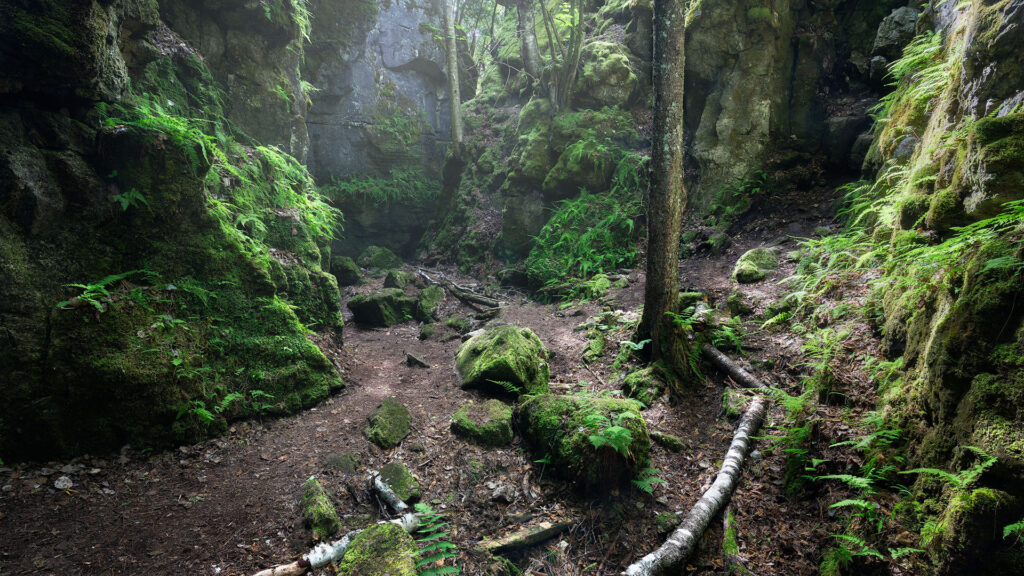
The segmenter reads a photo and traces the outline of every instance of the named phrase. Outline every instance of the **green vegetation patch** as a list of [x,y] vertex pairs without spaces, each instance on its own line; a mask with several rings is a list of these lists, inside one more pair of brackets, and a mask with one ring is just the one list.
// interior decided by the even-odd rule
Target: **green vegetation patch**
[[548,351],[533,330],[508,325],[492,328],[467,340],[459,349],[456,356],[456,366],[463,388],[480,388],[495,394],[510,395],[533,394],[546,392],[549,378]]
[[419,169],[392,169],[387,177],[371,176],[360,176],[342,180],[334,180],[331,184],[321,187],[321,192],[333,202],[337,204],[360,203],[378,206],[404,205],[409,206],[425,206],[436,201],[441,194],[441,187],[438,179],[429,177]]
[[403,263],[401,259],[390,250],[384,247],[372,246],[368,246],[357,259],[357,263],[364,268],[378,270],[387,270],[400,267]]
[[444,289],[436,284],[425,288],[420,293],[416,305],[415,317],[422,322],[431,323],[438,319],[438,310],[445,297]]
[[339,562],[337,572],[338,576],[359,576],[378,575],[401,576],[417,576],[416,563],[417,547],[412,537],[396,524],[390,523],[374,524],[363,531],[354,538],[345,555]]
[[396,399],[388,396],[374,411],[369,418],[369,424],[364,433],[371,442],[384,449],[389,449],[397,446],[410,432],[410,415],[408,409]]
[[752,283],[760,281],[766,277],[768,272],[778,268],[778,257],[774,250],[763,248],[757,248],[746,252],[739,258],[731,275],[732,279],[740,283]]
[[621,386],[623,393],[626,397],[636,399],[644,405],[649,406],[665,392],[666,386],[656,367],[649,367],[628,374],[624,379]]
[[520,428],[533,447],[536,455],[550,462],[550,466],[560,474],[571,480],[582,490],[608,491],[635,479],[648,462],[650,442],[645,421],[640,413],[640,405],[636,401],[588,396],[559,396],[547,394],[529,397],[520,407]]
[[404,465],[399,462],[390,462],[382,467],[380,471],[380,477],[383,482],[389,486],[402,501],[408,504],[412,504],[420,500],[422,494],[420,485],[416,478],[412,475]]
[[510,444],[513,437],[512,422],[512,407],[496,399],[490,399],[482,404],[470,403],[463,406],[452,416],[451,430],[454,434],[484,446],[504,446]]
[[388,271],[385,277],[383,287],[386,288],[394,288],[403,289],[414,281],[415,278],[413,274],[402,270],[393,269]]
[[332,274],[336,277],[339,286],[353,286],[362,283],[362,275],[359,267],[351,257],[345,256],[336,256],[331,259],[330,269]]
[[405,295],[401,289],[395,288],[386,288],[373,293],[356,295],[347,303],[347,307],[353,312],[353,320],[357,323],[372,326],[385,327],[403,323],[412,319],[416,309],[417,299]]
[[302,485],[302,497],[301,504],[303,516],[307,526],[313,533],[314,540],[325,540],[338,532],[341,527],[340,521],[336,510],[325,490],[318,480],[312,476]]

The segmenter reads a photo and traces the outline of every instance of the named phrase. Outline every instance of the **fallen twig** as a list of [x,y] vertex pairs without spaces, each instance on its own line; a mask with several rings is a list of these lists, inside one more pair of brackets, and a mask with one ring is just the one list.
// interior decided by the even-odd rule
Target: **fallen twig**
[[478,548],[491,553],[495,553],[527,547],[551,538],[569,529],[572,524],[566,521],[552,522],[544,521],[535,525],[526,527],[504,537],[494,540],[488,540],[481,543]]

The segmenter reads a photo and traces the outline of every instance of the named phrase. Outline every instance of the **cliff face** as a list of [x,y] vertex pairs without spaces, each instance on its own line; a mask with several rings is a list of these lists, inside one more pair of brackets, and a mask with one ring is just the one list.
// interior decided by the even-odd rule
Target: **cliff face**
[[[203,29],[190,26],[185,5],[140,0],[52,2],[0,1],[0,66],[5,72],[0,91],[0,371],[0,454],[9,458],[36,458],[110,448],[126,442],[157,447],[197,439],[224,429],[228,419],[263,413],[288,413],[315,402],[343,384],[329,361],[307,338],[303,323],[341,334],[337,284],[321,267],[334,215],[318,195],[306,170],[292,157],[269,143],[301,151],[302,130],[283,101],[275,102],[277,88],[295,85],[286,75],[298,60],[287,49],[301,45],[301,3],[259,3],[250,8],[217,10]],[[161,17],[184,22],[182,30],[212,52],[209,59]],[[241,55],[268,68],[236,73]],[[268,123],[259,123],[254,111],[265,107]]]

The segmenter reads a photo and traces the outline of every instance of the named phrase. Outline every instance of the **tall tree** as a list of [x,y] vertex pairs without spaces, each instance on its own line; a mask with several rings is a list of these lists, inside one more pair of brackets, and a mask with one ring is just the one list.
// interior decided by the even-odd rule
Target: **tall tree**
[[459,62],[455,31],[453,0],[441,0],[443,17],[444,35],[450,106],[452,147],[454,156],[461,157],[462,153],[463,133],[461,110],[461,102],[459,74]]
[[652,168],[648,212],[648,240],[644,310],[637,332],[638,340],[651,339],[651,360],[663,360],[667,367],[679,376],[688,372],[687,355],[690,343],[674,321],[673,314],[678,312],[678,251],[682,218],[687,199],[683,179],[683,143],[686,0],[653,0],[653,86],[654,126],[651,164]]
[[534,9],[534,0],[516,0],[516,4],[518,19],[517,30],[520,36],[521,46],[521,54],[525,71],[535,82],[539,81],[542,64],[536,32],[536,17]]

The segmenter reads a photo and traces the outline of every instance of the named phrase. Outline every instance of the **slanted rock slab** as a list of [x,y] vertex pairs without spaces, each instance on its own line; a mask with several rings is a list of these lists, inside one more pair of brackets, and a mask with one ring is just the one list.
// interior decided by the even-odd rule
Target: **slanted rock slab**
[[338,564],[337,575],[342,576],[416,576],[416,544],[412,537],[399,526],[392,523],[384,523],[371,526],[356,536],[344,556]]
[[766,277],[768,272],[778,268],[778,258],[774,250],[763,248],[757,248],[744,253],[737,262],[732,275],[732,279],[740,283],[752,283],[761,281]]
[[380,477],[382,481],[390,487],[401,500],[407,504],[412,504],[420,500],[422,494],[420,485],[417,480],[401,462],[390,462],[382,467],[380,471]]
[[388,449],[395,447],[410,433],[410,416],[407,408],[393,397],[388,397],[381,403],[369,418],[369,425],[365,431],[367,438],[381,448]]
[[458,436],[484,446],[504,446],[512,442],[513,432],[511,424],[512,416],[512,408],[506,404],[496,399],[490,399],[483,403],[472,403],[464,405],[452,416],[451,431]]
[[347,306],[353,313],[353,320],[357,323],[372,326],[386,327],[402,323],[412,318],[415,311],[416,300],[405,295],[401,289],[393,288],[388,288],[369,294],[362,294],[355,296],[348,302]]
[[491,393],[502,395],[536,394],[546,392],[549,378],[548,351],[533,330],[509,325],[493,327],[474,336],[462,344],[456,355],[456,368],[464,388],[479,388]]

